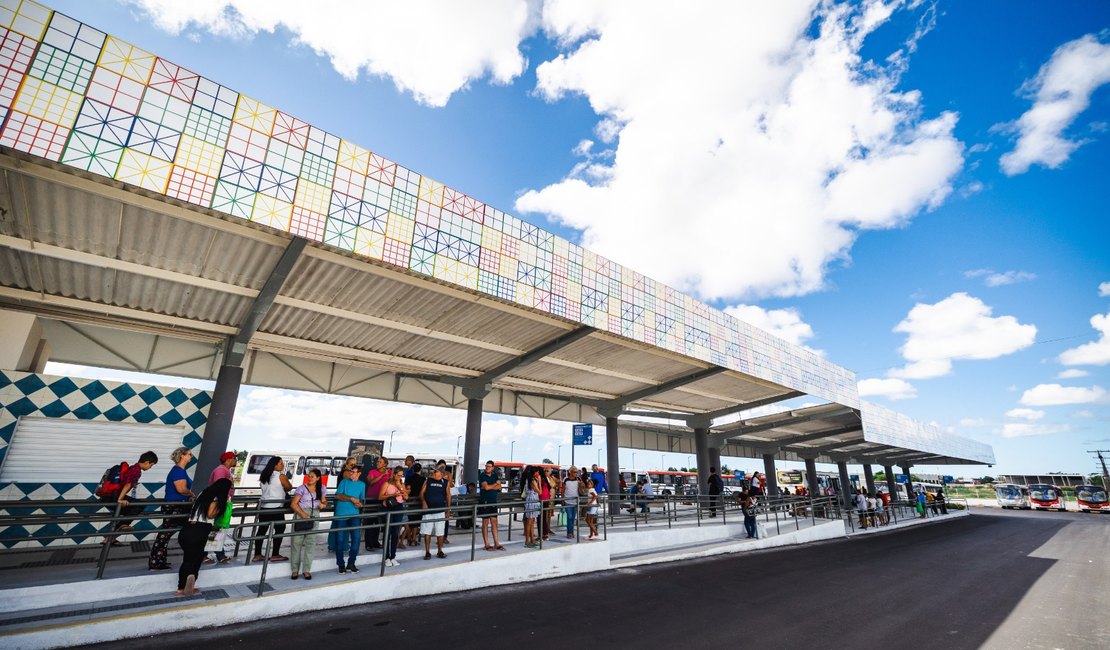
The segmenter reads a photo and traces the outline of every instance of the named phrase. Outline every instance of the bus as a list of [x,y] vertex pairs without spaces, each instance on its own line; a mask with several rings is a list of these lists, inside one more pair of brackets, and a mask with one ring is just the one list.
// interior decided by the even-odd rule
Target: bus
[[346,457],[337,455],[330,451],[255,450],[248,453],[247,458],[236,486],[237,493],[250,496],[257,496],[260,492],[260,475],[272,457],[279,456],[285,461],[285,474],[293,486],[303,484],[305,473],[314,468],[320,470],[325,487],[333,491],[339,480],[334,478],[339,475]]
[[697,472],[649,470],[647,476],[652,485],[655,494],[668,496],[683,495],[696,491],[697,477]]
[[1055,509],[1061,512],[1066,511],[1066,502],[1064,496],[1060,487],[1048,484],[1043,484],[1035,483],[1028,486],[1030,506],[1032,510],[1042,510]]
[[1009,508],[1026,509],[1030,509],[1030,496],[1029,489],[1025,486],[1013,484],[998,484],[994,487],[998,505],[1005,509]]
[[1108,501],[1108,494],[1106,490],[1099,486],[1088,484],[1076,486],[1076,492],[1079,510],[1081,512],[1105,512],[1110,513],[1110,501]]

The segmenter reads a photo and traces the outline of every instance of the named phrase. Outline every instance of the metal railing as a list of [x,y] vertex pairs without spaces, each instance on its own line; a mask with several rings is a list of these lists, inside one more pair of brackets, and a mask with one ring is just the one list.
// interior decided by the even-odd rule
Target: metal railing
[[919,511],[917,502],[909,500],[892,501],[889,505],[879,509],[860,510],[856,508],[845,508],[843,516],[847,533],[854,533],[857,529],[861,530],[878,528],[909,520],[931,518],[948,514],[954,511],[969,511],[967,499],[958,499],[948,498],[943,502],[935,501],[924,505],[923,511]]

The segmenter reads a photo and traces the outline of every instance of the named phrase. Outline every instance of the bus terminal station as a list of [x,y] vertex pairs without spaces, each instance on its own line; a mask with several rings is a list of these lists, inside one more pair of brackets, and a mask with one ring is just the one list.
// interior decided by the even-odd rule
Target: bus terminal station
[[[5,93],[0,98],[0,484],[0,643],[5,647],[57,647],[272,617],[306,609],[302,590],[313,589],[312,607],[325,609],[441,591],[455,591],[858,535],[968,516],[951,498],[946,513],[917,508],[912,482],[894,483],[919,465],[993,465],[992,448],[858,398],[855,373],[349,141],[187,70],[188,61],[170,62],[35,3],[25,2],[1,30]],[[309,531],[257,532],[260,496],[237,493],[225,548],[231,560],[204,565],[196,580],[199,593],[174,596],[177,571],[148,572],[146,558],[163,522],[164,477],[175,449],[188,448],[192,492],[199,495],[228,452],[239,390],[243,384],[467,410],[462,452],[452,484],[481,483],[483,414],[493,413],[590,425],[606,446],[601,471],[609,488],[593,505],[545,501],[538,519],[551,519],[554,535],[524,546],[530,504],[508,485],[489,511],[469,493],[423,516],[449,511],[444,558],[427,560],[422,543],[387,559],[385,551],[360,552],[357,575],[338,570],[327,545],[332,503]],[[696,490],[637,499],[621,493],[620,448],[696,455]],[[155,451],[158,465],[134,486],[146,509],[128,518],[93,494],[106,468]],[[215,381],[213,391],[46,374],[47,361]],[[753,503],[730,490],[706,490],[723,458],[754,459],[767,481]],[[310,582],[292,579],[286,565],[255,561],[250,546],[290,548],[296,536],[308,537]],[[805,495],[784,496],[777,483],[776,461],[804,462]],[[35,61],[61,51],[82,73],[65,89]],[[393,514],[353,515],[365,538],[398,527]],[[858,510],[852,485],[887,503],[880,516]],[[332,492],[339,468],[324,468]],[[169,545],[171,562],[180,562],[176,537]],[[750,537],[744,517],[753,517],[759,534]]]

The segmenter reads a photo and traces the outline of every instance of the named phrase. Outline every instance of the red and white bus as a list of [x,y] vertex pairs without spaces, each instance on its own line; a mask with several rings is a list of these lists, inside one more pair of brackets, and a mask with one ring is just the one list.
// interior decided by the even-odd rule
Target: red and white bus
[[1054,509],[1062,512],[1066,511],[1066,501],[1061,489],[1057,486],[1046,484],[1030,484],[1028,487],[1029,491],[1030,507],[1034,510],[1045,510]]
[[1079,512],[1103,512],[1110,513],[1110,503],[1106,489],[1096,485],[1084,484],[1075,487],[1076,492]]

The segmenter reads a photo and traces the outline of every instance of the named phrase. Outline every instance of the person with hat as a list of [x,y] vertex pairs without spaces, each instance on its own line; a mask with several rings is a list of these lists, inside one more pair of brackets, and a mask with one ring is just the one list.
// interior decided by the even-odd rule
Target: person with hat
[[[225,451],[220,457],[220,464],[213,469],[209,476],[208,485],[214,485],[219,479],[227,479],[232,485],[228,494],[228,503],[234,496],[234,478],[232,470],[236,467],[238,460],[237,454],[232,451]],[[210,564],[217,562],[224,564],[230,562],[230,559],[223,550],[216,551],[216,559],[214,560],[206,555],[203,564]]]

